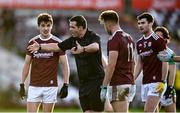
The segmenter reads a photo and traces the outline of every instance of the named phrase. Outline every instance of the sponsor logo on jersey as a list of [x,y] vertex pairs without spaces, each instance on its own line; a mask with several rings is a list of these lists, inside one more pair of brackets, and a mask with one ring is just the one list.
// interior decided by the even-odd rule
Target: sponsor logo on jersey
[[151,54],[152,52],[153,54],[153,50],[148,50],[150,51],[147,51],[140,53],[140,56],[145,57],[146,56],[150,56]]
[[139,47],[142,47],[142,44],[139,44]]
[[151,47],[152,43],[153,42],[148,42],[148,47]]
[[42,53],[36,52],[37,53],[33,53],[33,57],[36,58],[49,58],[53,56],[53,52],[46,53]]

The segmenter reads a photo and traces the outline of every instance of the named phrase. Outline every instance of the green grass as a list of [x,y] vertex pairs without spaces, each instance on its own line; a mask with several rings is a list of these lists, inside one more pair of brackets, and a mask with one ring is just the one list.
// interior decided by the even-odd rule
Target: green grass
[[[80,108],[74,107],[75,108],[71,107],[68,107],[64,108],[57,106],[55,106],[54,111],[55,112],[82,112]],[[26,107],[22,107],[20,108],[0,108],[0,112],[26,112]],[[143,108],[130,108],[129,112],[143,112]],[[180,109],[177,109],[177,112],[180,112]],[[160,111],[163,112],[163,109]]]
[[[54,108],[54,112],[81,112],[81,109],[79,108],[62,108],[57,106]],[[26,112],[26,107],[21,107],[23,108],[0,108],[0,112]],[[40,113],[42,111],[40,108]]]

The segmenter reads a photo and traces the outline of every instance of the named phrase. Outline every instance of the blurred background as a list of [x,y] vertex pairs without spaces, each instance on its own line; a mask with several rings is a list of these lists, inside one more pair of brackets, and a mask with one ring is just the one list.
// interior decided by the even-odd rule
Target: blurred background
[[[104,30],[103,26],[99,24],[98,17],[101,12],[105,10],[112,9],[118,12],[120,19],[120,25],[124,31],[128,33],[137,41],[141,36],[137,28],[137,23],[136,16],[144,12],[150,12],[155,18],[156,24],[159,26],[163,26],[167,27],[171,34],[172,38],[169,47],[176,52],[177,55],[180,55],[180,0],[0,0],[0,66],[0,111],[13,111],[17,110],[22,111],[26,111],[26,101],[19,98],[18,95],[19,83],[21,75],[23,65],[26,52],[26,47],[29,40],[33,37],[39,34],[37,27],[36,19],[37,15],[43,12],[47,12],[51,14],[54,20],[54,24],[52,33],[58,37],[63,40],[70,36],[68,28],[69,28],[68,21],[69,18],[74,15],[84,15],[88,23],[88,27],[96,32],[101,36],[102,48],[104,54],[107,55],[106,47],[106,43],[108,39],[108,35]],[[71,53],[67,52],[70,65],[71,74],[70,76],[71,86],[70,84],[69,94],[67,98],[63,100],[59,99],[56,105],[55,109],[61,109],[73,111],[80,111],[78,96],[78,81],[75,63],[73,57]],[[130,106],[131,111],[135,111],[132,109],[138,109],[143,107],[143,103],[141,101],[140,93],[141,75],[136,82],[137,86],[137,91],[136,96]],[[176,77],[175,86],[177,93],[177,108],[180,109],[180,64],[177,63],[177,73]],[[62,85],[61,71],[59,68],[59,87],[63,86]],[[28,79],[26,85],[28,88]]]

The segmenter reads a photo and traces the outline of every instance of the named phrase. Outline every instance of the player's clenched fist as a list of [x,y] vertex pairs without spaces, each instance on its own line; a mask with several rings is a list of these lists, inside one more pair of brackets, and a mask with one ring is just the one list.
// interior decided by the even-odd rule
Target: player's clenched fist
[[101,87],[100,98],[102,102],[104,102],[106,98],[107,90],[107,86],[103,86],[103,84]]
[[68,84],[66,83],[64,83],[63,86],[60,91],[58,95],[60,98],[66,98],[68,94]]
[[24,83],[21,83],[20,86],[19,94],[21,99],[25,99],[23,98],[27,95],[25,95],[25,90]]

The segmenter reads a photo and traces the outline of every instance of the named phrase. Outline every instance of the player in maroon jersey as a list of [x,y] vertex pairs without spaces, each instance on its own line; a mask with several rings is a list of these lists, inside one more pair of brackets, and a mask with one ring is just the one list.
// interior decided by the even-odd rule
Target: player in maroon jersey
[[[176,112],[176,93],[174,88],[174,84],[176,73],[176,67],[175,62],[171,61],[167,62],[169,63],[169,71],[167,81],[167,88],[165,93],[163,97],[160,102],[161,102],[160,105],[164,107],[166,112]],[[168,30],[164,27],[158,27],[154,30],[157,35],[160,36],[166,40],[167,44],[170,42],[170,38],[171,38]]]
[[[25,62],[22,73],[20,88],[20,92],[19,92],[22,99],[24,98],[25,94],[25,92],[24,83],[29,73],[31,67],[30,78],[30,85],[28,90],[27,101],[27,111],[30,112],[38,112],[38,111],[40,104],[42,104],[43,112],[52,112],[55,104],[57,100],[58,85],[57,78],[58,71],[58,67],[59,61],[62,65],[62,71],[64,80],[64,84],[59,94],[60,98],[64,98],[66,97],[68,93],[69,75],[69,67],[67,57],[64,52],[37,52],[31,53],[28,51],[25,58]],[[34,42],[31,40],[36,40],[38,43],[43,44],[53,43],[57,43],[62,42],[58,38],[51,34],[51,32],[53,24],[52,16],[47,13],[41,13],[38,17],[37,19],[38,29],[41,33],[30,40],[28,45],[32,44]]]
[[152,29],[153,23],[154,23],[154,19],[151,14],[147,13],[143,13],[137,17],[138,23],[138,27],[140,31],[143,35],[137,42],[136,47],[138,55],[138,59],[137,64],[135,71],[135,80],[143,69],[143,77],[141,94],[142,98],[142,101],[145,102],[144,109],[145,112],[154,112],[159,103],[160,99],[164,92],[166,88],[165,82],[167,74],[168,64],[165,62],[160,61],[157,56],[159,53],[160,52],[165,50],[166,48],[166,44],[164,40],[157,35],[156,35]]
[[110,37],[107,45],[108,57],[108,65],[106,69],[105,77],[103,81],[103,83],[101,87],[101,100],[105,102],[107,90],[107,86],[110,85],[109,88],[109,97],[112,105],[115,112],[126,112],[128,111],[129,101],[131,93],[134,93],[132,89],[134,85],[134,79],[133,75],[134,69],[134,62],[133,51],[135,47],[134,42],[131,36],[122,30],[119,25],[119,18],[118,13],[112,10],[108,10],[103,12],[102,12],[99,18],[100,23],[104,24],[104,27],[106,31],[112,37]]
[[79,98],[81,106],[83,112],[100,112],[104,111],[104,104],[105,103],[100,100],[100,87],[102,83],[104,76],[104,71],[102,63],[102,58],[101,47],[100,36],[94,32],[89,29],[88,28],[86,19],[82,15],[78,15],[71,17],[69,20],[69,28],[71,35],[70,37],[60,43],[53,43],[44,45],[40,44],[38,44],[35,40],[34,43],[26,48],[32,53],[36,51],[62,51],[71,50],[72,54],[74,54],[75,59],[76,63],[79,81]]

